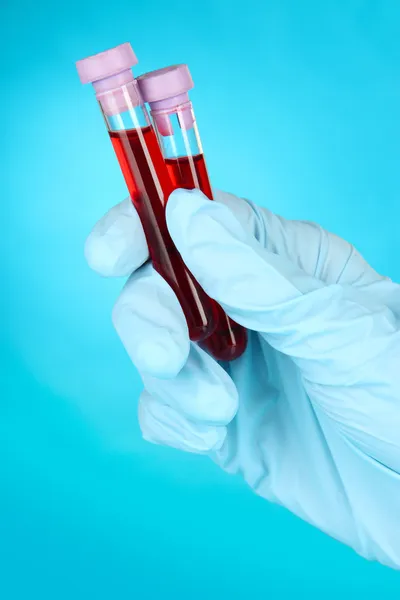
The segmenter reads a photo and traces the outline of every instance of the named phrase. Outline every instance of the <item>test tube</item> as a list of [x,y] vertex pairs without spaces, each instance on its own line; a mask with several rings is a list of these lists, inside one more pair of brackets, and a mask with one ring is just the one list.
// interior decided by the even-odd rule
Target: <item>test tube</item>
[[[214,200],[193,108],[188,93],[194,86],[187,64],[180,64],[147,73],[137,78],[142,96],[144,101],[149,103],[156,132],[173,186],[188,189],[199,188],[210,200]],[[204,341],[202,345],[217,359],[223,361],[231,361],[243,354],[247,344],[247,330],[228,317],[220,305],[218,305],[218,324],[215,333]]]
[[80,79],[83,84],[92,83],[118,160],[134,206],[140,218],[148,245],[150,257],[154,267],[172,288],[178,299],[185,315],[188,327],[189,336],[192,341],[202,341],[212,334],[217,324],[217,304],[208,297],[185,265],[170,236],[167,228],[165,212],[166,203],[170,194],[176,187],[169,176],[157,139],[146,108],[143,103],[138,85],[133,75],[132,68],[138,61],[129,43],[126,43],[79,61],[76,65]]

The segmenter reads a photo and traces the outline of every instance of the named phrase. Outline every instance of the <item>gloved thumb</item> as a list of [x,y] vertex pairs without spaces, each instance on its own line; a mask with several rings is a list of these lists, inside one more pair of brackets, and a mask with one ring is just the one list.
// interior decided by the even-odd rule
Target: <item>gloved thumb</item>
[[269,344],[277,350],[292,357],[302,370],[304,377],[313,383],[329,385],[347,385],[357,380],[380,355],[390,355],[390,348],[398,347],[399,338],[395,316],[385,305],[374,304],[356,288],[336,284],[328,285],[306,273],[288,259],[268,251],[250,234],[244,230],[235,217],[225,205],[210,201],[199,191],[176,190],[169,198],[167,206],[167,224],[172,237],[185,262],[206,292],[220,303],[230,317],[242,325],[263,335]]

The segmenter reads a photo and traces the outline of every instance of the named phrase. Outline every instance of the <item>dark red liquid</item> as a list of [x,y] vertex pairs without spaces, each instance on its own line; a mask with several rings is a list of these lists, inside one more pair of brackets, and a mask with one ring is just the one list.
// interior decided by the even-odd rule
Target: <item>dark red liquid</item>
[[[220,305],[217,305],[218,309],[218,325],[214,334],[207,338],[202,344],[217,360],[228,361],[238,358],[244,351],[247,345],[247,330],[228,317]],[[170,177],[173,184],[174,188],[179,187],[189,189],[198,188],[211,200],[213,200],[212,192],[203,153],[195,156],[174,158],[165,160]]]
[[140,217],[149,249],[149,253],[154,267],[173,289],[181,305],[187,321],[190,339],[194,341],[202,341],[214,332],[217,322],[217,304],[206,295],[185,265],[168,232],[165,215],[165,208],[168,197],[175,188],[170,178],[153,128],[149,126],[145,128],[109,132],[111,140],[125,179],[133,203]]
[[179,188],[191,189],[198,188],[211,200],[213,200],[212,192],[205,161],[203,153],[193,156],[187,156],[170,159],[164,159],[174,188]]

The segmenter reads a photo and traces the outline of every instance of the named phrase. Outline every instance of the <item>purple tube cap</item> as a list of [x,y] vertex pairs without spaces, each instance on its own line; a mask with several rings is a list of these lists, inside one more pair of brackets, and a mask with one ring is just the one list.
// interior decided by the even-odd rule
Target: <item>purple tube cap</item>
[[149,103],[156,102],[177,96],[187,92],[194,87],[194,84],[187,65],[185,64],[179,64],[153,71],[140,76],[137,79],[142,96],[144,101]]
[[125,43],[113,48],[77,61],[76,65],[81,84],[92,83],[120,73],[130,69],[139,62],[129,42]]

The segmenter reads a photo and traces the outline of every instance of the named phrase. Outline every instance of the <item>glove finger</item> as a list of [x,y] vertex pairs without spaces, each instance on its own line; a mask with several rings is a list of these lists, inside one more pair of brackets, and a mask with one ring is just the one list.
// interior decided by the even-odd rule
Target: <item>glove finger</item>
[[190,345],[186,321],[178,300],[172,290],[162,277],[156,272],[150,264],[147,264],[131,275],[113,309],[113,320],[114,326],[130,358],[140,373],[152,375],[159,378],[175,377],[185,363],[189,354]]
[[176,245],[187,265],[207,293],[218,301],[229,315],[237,322],[264,335],[265,339],[276,349],[296,359],[307,377],[320,383],[335,384],[342,380],[348,381],[357,377],[366,364],[394,343],[390,336],[395,332],[394,314],[381,305],[368,306],[359,289],[334,285],[324,286],[323,282],[307,274],[286,258],[269,252],[242,228],[230,211],[220,204],[209,202],[199,191],[185,192],[177,190],[172,194],[167,206],[168,227]]
[[238,410],[238,393],[235,385],[225,370],[210,356],[196,344],[191,344],[189,357],[175,378],[163,379],[146,374],[142,376],[144,385],[153,398],[161,404],[169,406],[190,420],[204,425],[223,426],[231,422]]
[[209,425],[191,421],[175,409],[154,399],[148,391],[143,391],[139,401],[139,423],[144,439],[150,442],[171,447],[188,452],[199,453],[206,453],[219,450],[223,445],[227,432],[226,427]]
[[139,217],[129,197],[122,202],[113,207],[108,213],[99,220],[87,238],[85,245],[85,257],[90,267],[99,274],[106,277],[127,277],[147,261],[149,256],[147,244]]

